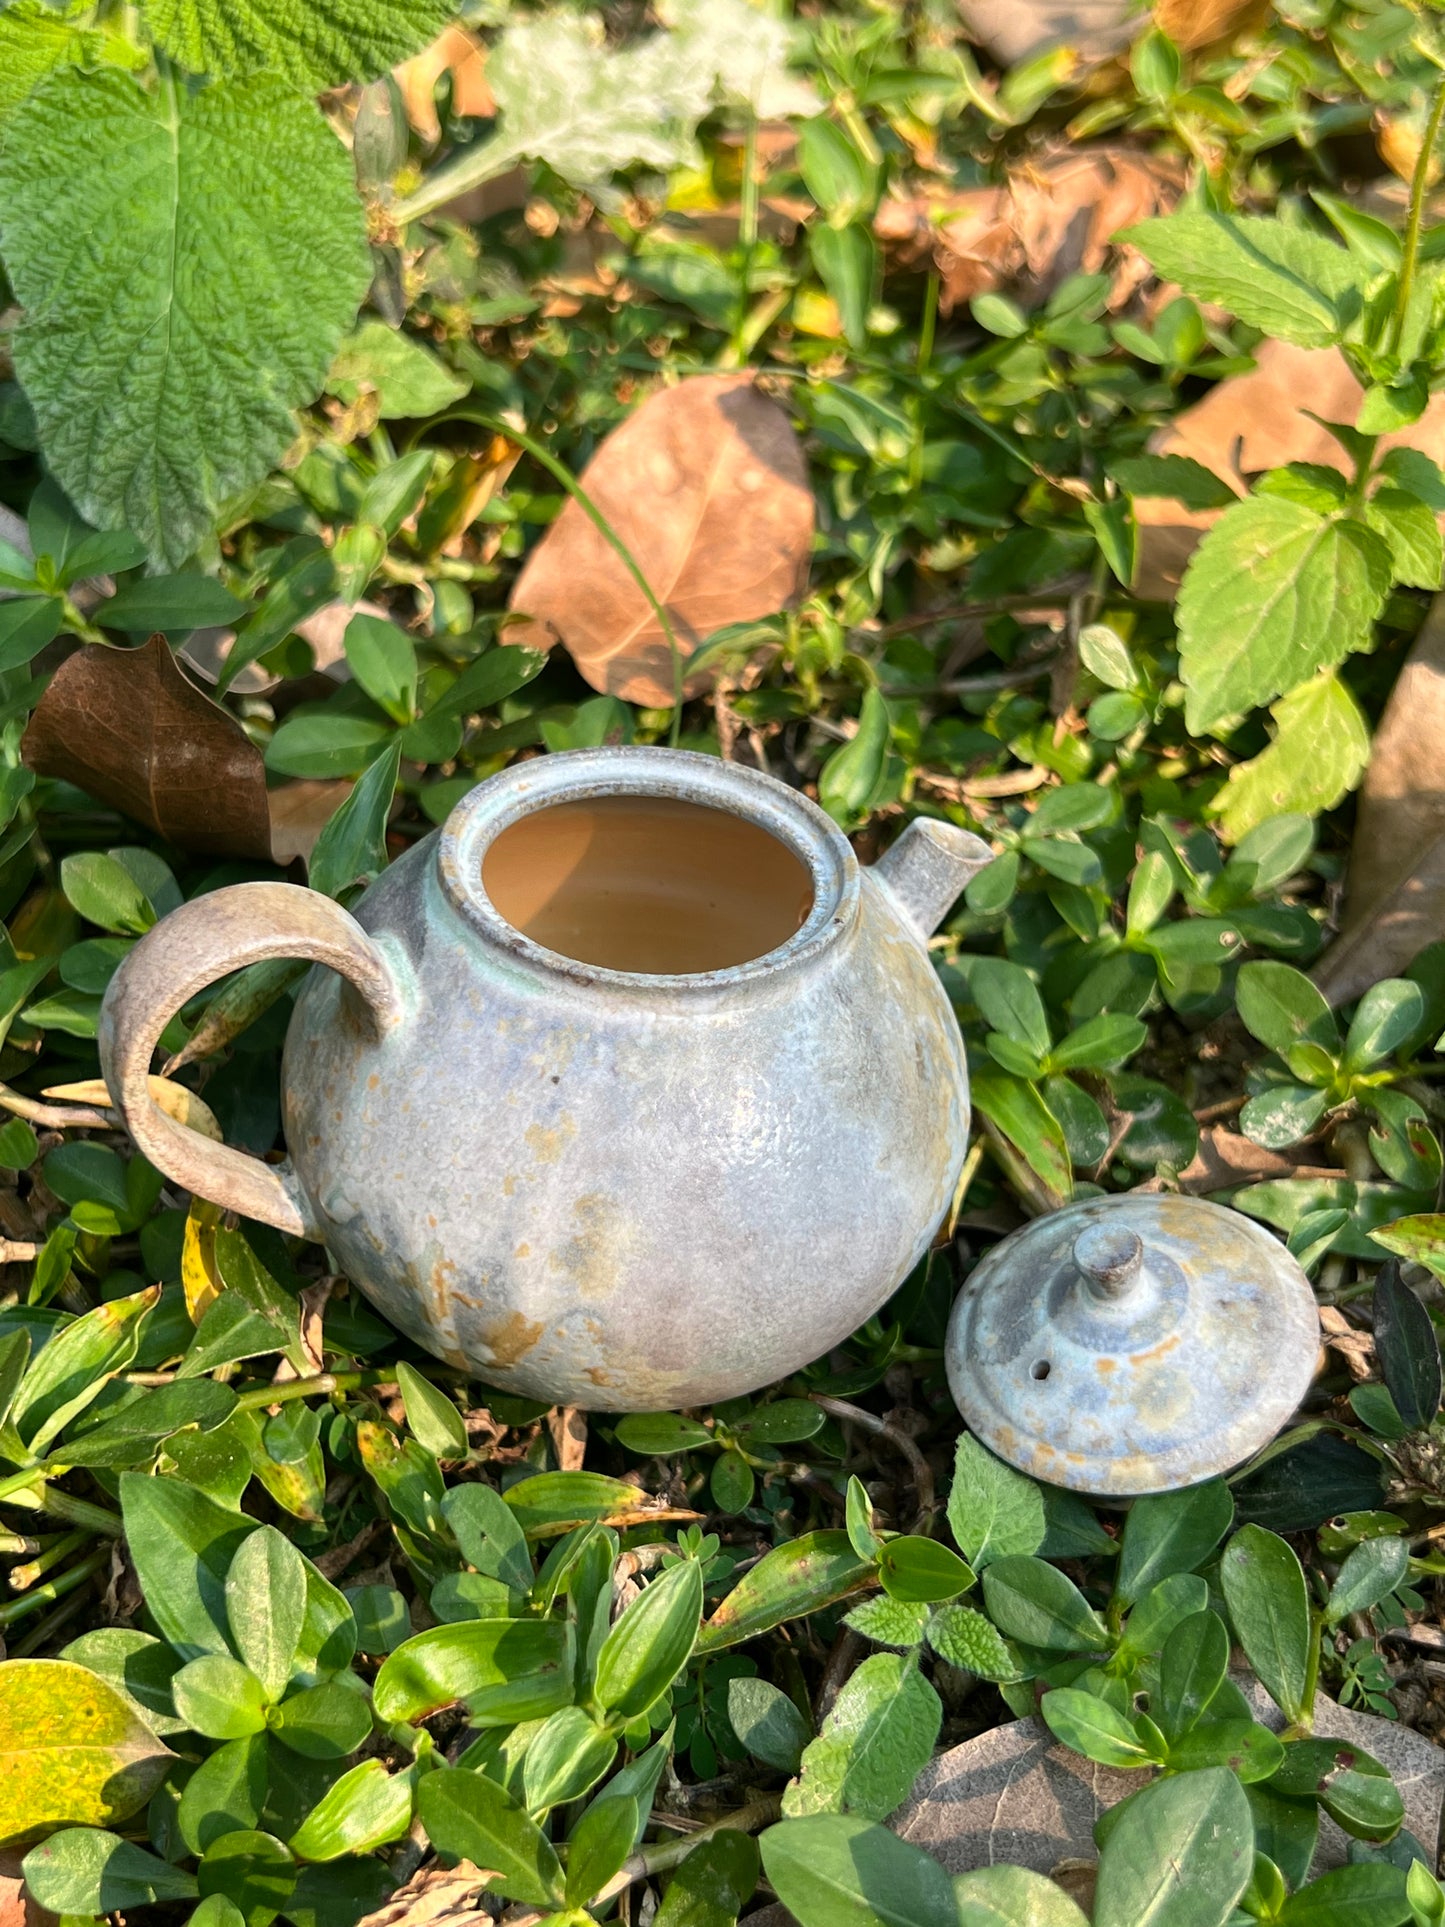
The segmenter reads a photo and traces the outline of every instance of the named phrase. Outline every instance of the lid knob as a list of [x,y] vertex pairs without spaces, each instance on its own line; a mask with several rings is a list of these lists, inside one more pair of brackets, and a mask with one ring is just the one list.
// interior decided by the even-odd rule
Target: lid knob
[[1131,1292],[1141,1267],[1144,1247],[1137,1234],[1123,1226],[1099,1221],[1084,1228],[1071,1245],[1073,1261],[1085,1279],[1087,1287],[1095,1296],[1115,1300],[1123,1298]]

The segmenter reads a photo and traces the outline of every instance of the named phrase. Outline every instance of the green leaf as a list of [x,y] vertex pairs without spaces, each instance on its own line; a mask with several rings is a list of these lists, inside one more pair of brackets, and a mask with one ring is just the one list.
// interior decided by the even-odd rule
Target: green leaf
[[879,248],[870,231],[862,225],[836,226],[824,222],[808,228],[809,253],[818,276],[837,307],[844,338],[854,348],[865,347],[868,337],[868,316],[880,267]]
[[1120,1656],[1138,1660],[1158,1656],[1172,1631],[1185,1620],[1206,1609],[1209,1597],[1208,1585],[1202,1577],[1191,1573],[1174,1573],[1149,1590],[1130,1614],[1118,1650]]
[[239,1830],[211,1842],[197,1871],[197,1886],[204,1900],[216,1895],[229,1901],[239,1912],[245,1927],[267,1927],[291,1896],[296,1877],[296,1865],[281,1841],[263,1831]]
[[367,1853],[401,1837],[410,1826],[415,1798],[411,1773],[394,1773],[378,1758],[357,1763],[328,1788],[287,1843],[298,1859],[314,1862],[329,1862],[345,1854]]
[[96,1673],[69,1661],[24,1659],[0,1664],[0,1786],[5,1794],[0,1816],[0,1847],[33,1839],[39,1830],[81,1825],[99,1827],[126,1820],[148,1800],[173,1763],[173,1757],[144,1723],[133,1702]]
[[346,81],[375,78],[423,47],[438,34],[452,12],[446,0],[313,0],[302,6],[295,0],[193,0],[144,0],[145,21],[161,50],[191,74],[240,75],[267,67],[285,76],[303,93],[312,94]]
[[61,865],[61,886],[68,901],[80,916],[104,929],[127,935],[142,935],[158,921],[155,906],[130,871],[111,853],[89,850],[65,857]]
[[529,1538],[551,1535],[594,1519],[604,1521],[632,1513],[638,1507],[638,1488],[601,1474],[578,1472],[554,1472],[528,1478],[510,1487],[505,1495],[506,1502]]
[[1269,1783],[1272,1791],[1291,1799],[1317,1799],[1322,1807],[1352,1837],[1373,1840],[1385,1840],[1398,1830],[1404,1817],[1403,1799],[1387,1769],[1366,1750],[1345,1741],[1306,1739],[1286,1743],[1284,1762]]
[[1387,978],[1372,985],[1361,997],[1345,1039],[1345,1064],[1352,1071],[1366,1070],[1403,1050],[1422,1027],[1429,1027],[1425,994],[1420,985],[1406,978]]
[[1010,1682],[1020,1678],[1021,1664],[999,1632],[983,1614],[965,1606],[949,1605],[931,1615],[926,1626],[927,1643],[949,1664],[993,1682]]
[[158,1387],[77,1438],[66,1441],[57,1454],[67,1466],[101,1466],[114,1469],[137,1466],[152,1459],[159,1444],[186,1428],[195,1427],[205,1434],[224,1424],[235,1407],[236,1397],[229,1387],[211,1380],[191,1380]]
[[809,1724],[792,1700],[777,1687],[760,1678],[744,1676],[727,1681],[727,1719],[739,1741],[753,1757],[789,1775],[797,1773],[802,1754],[811,1737]]
[[563,1872],[554,1848],[525,1810],[506,1790],[479,1773],[442,1767],[424,1776],[417,1790],[418,1811],[433,1845],[441,1852],[494,1871],[495,1880],[488,1883],[509,1898],[549,1909],[563,1905]]
[[1407,1578],[1410,1563],[1408,1542],[1402,1537],[1388,1536],[1366,1540],[1354,1547],[1346,1559],[1331,1589],[1326,1614],[1326,1625],[1337,1626],[1352,1613],[1369,1611]]
[[1037,1553],[1044,1537],[1044,1496],[1032,1480],[995,1457],[968,1432],[963,1432],[954,1451],[954,1482],[948,1491],[948,1526],[975,1572],[981,1572],[992,1559],[1003,1559],[1012,1553]]
[[969,971],[969,992],[990,1027],[1028,1048],[1039,1059],[1050,1050],[1051,1036],[1041,997],[1031,977],[1019,966],[998,958],[982,957],[972,960]]
[[308,880],[312,888],[336,899],[354,887],[372,882],[387,865],[386,828],[400,768],[402,745],[399,737],[394,737],[368,765],[349,794],[323,828],[308,862]]
[[315,779],[360,775],[381,753],[394,736],[392,725],[373,715],[357,715],[325,708],[318,710],[306,705],[288,715],[271,737],[265,753],[266,768],[276,774]]
[[247,1831],[257,1825],[266,1802],[268,1783],[268,1740],[262,1733],[222,1744],[203,1761],[184,1785],[175,1816],[175,1829],[191,1852],[199,1854],[230,1833]]
[[572,1701],[571,1674],[575,1656],[571,1628],[561,1621],[525,1621],[497,1618],[431,1628],[406,1641],[384,1661],[372,1688],[377,1715],[387,1722],[403,1720],[413,1723],[454,1702],[465,1702],[475,1724],[489,1726],[543,1718]]
[[49,1444],[68,1423],[96,1399],[112,1377],[131,1363],[160,1295],[159,1286],[100,1305],[70,1322],[49,1342],[25,1374],[11,1411],[11,1422],[34,1455],[43,1456]]
[[936,1541],[914,1535],[906,1535],[889,1540],[878,1554],[879,1576],[884,1589],[892,1598],[906,1602],[932,1602],[952,1599],[974,1584],[974,1572],[958,1555]]
[[856,734],[830,756],[821,771],[818,782],[819,801],[831,817],[847,828],[866,814],[883,779],[891,731],[887,705],[878,690],[870,687],[864,694]]
[[1232,1719],[1197,1723],[1169,1748],[1168,1762],[1171,1772],[1185,1772],[1218,1766],[1226,1766],[1244,1785],[1266,1780],[1276,1771],[1284,1756],[1283,1743],[1267,1728],[1250,1720]]
[[1064,1038],[1050,1053],[1050,1063],[1055,1070],[1078,1069],[1118,1069],[1142,1048],[1147,1036],[1146,1026],[1138,1019],[1125,1014],[1104,1012],[1086,1021]]
[[1403,583],[1432,591],[1440,587],[1445,550],[1435,512],[1405,489],[1380,488],[1367,504],[1364,512],[1368,523],[1385,541],[1390,550],[1397,579]]
[[617,1441],[629,1450],[645,1455],[667,1456],[688,1451],[699,1445],[714,1443],[712,1431],[696,1420],[672,1413],[629,1414],[616,1426]]
[[123,587],[97,608],[94,619],[102,626],[131,633],[179,633],[205,626],[233,625],[249,607],[214,578],[194,571],[172,575],[144,578]]
[[9,113],[47,74],[67,64],[93,66],[104,60],[116,65],[141,66],[145,55],[118,35],[77,26],[67,15],[75,10],[54,7],[45,0],[14,0],[0,14],[0,119]]
[[1268,219],[1244,218],[1191,208],[1127,228],[1118,238],[1140,249],[1164,280],[1174,281],[1198,299],[1215,303],[1270,335],[1306,348],[1330,346],[1342,328],[1341,303],[1354,287],[1356,271],[1345,250],[1303,228]]
[[272,1710],[268,1720],[269,1729],[284,1746],[308,1759],[331,1760],[343,1758],[358,1749],[371,1730],[370,1710],[365,1696],[344,1682],[345,1676],[298,1691]]
[[345,636],[345,654],[357,682],[374,701],[399,724],[407,724],[415,717],[418,668],[415,648],[410,638],[397,626],[384,618],[360,613],[352,617]]
[[642,1821],[637,1798],[610,1792],[592,1803],[569,1834],[566,1876],[566,1902],[569,1907],[582,1906],[608,1884],[630,1855]]
[[874,1577],[873,1563],[856,1555],[844,1531],[824,1531],[805,1534],[772,1549],[741,1579],[701,1628],[695,1651],[704,1655],[759,1636],[787,1620],[803,1617],[860,1589]]
[[1233,1535],[1220,1563],[1220,1582],[1239,1642],[1260,1680],[1291,1722],[1302,1715],[1312,1633],[1305,1577],[1296,1554],[1283,1539],[1252,1523]]
[[986,1568],[982,1580],[988,1613],[1000,1631],[1031,1646],[1057,1651],[1106,1651],[1113,1645],[1105,1626],[1070,1579],[1058,1569],[1035,1557],[1011,1556],[996,1560]]
[[820,1733],[803,1752],[800,1777],[784,1794],[784,1812],[793,1819],[825,1811],[853,1811],[881,1821],[901,1804],[932,1752],[942,1720],[942,1706],[932,1686],[924,1679],[913,1656],[879,1652],[866,1659],[844,1686]]
[[[52,597],[20,597],[0,603],[0,673],[24,666],[59,633],[63,618],[63,608],[59,599]],[[47,0],[37,0],[37,4],[45,4]]]
[[759,1843],[765,1875],[785,1908],[806,1927],[960,1927],[960,1913],[949,1876],[931,1855],[856,1815],[822,1814],[775,1824],[762,1835]]
[[929,1610],[923,1603],[910,1603],[891,1598],[885,1593],[878,1593],[863,1600],[846,1615],[845,1623],[874,1643],[906,1651],[922,1644],[929,1621]]
[[752,1468],[738,1452],[729,1449],[722,1452],[714,1462],[709,1479],[709,1492],[716,1510],[732,1516],[743,1511],[753,1502],[756,1483]]
[[958,1927],[1087,1927],[1086,1918],[1068,1895],[1051,1878],[1022,1867],[999,1864],[955,1876],[954,1886],[958,1910]]
[[442,1502],[442,1511],[456,1536],[463,1558],[479,1572],[499,1580],[510,1588],[524,1592],[531,1587],[534,1575],[525,1534],[512,1509],[498,1493],[476,1481],[449,1488]]
[[172,1680],[172,1695],[176,1712],[190,1730],[212,1739],[232,1741],[266,1729],[267,1694],[254,1674],[228,1655],[207,1654],[185,1664]]
[[[157,562],[185,561],[228,498],[259,480],[295,435],[292,409],[311,400],[371,278],[349,158],[317,112],[274,74],[192,90],[165,83],[149,94],[113,69],[91,74],[71,70],[48,79],[15,111],[0,161],[0,246],[24,317],[13,340],[16,369],[33,407],[47,464],[88,520],[102,528],[129,527]],[[123,364],[127,379],[118,390],[113,371]]]
[[1398,1260],[1392,1257],[1376,1275],[1372,1304],[1376,1357],[1383,1377],[1403,1422],[1412,1429],[1430,1425],[1439,1410],[1442,1393],[1442,1371],[1439,1345],[1431,1317],[1415,1293],[1403,1281]]
[[1253,1829],[1244,1789],[1227,1768],[1215,1768],[1164,1779],[1143,1788],[1123,1809],[1101,1853],[1093,1927],[1224,1927],[1252,1872]]
[[1280,496],[1261,493],[1230,507],[1201,541],[1185,573],[1177,602],[1181,676],[1186,688],[1186,725],[1199,734],[1297,687],[1317,670],[1335,666],[1351,651],[1365,646],[1392,584],[1389,549],[1371,529]]
[[799,1443],[815,1436],[826,1422],[827,1415],[819,1405],[806,1398],[780,1398],[758,1405],[745,1417],[736,1421],[732,1428],[738,1438],[749,1443],[759,1442],[770,1445]]
[[[326,383],[327,391],[352,404],[364,393],[375,393],[379,417],[423,419],[439,413],[468,392],[469,382],[446,367],[439,357],[411,336],[372,317],[341,343]],[[443,0],[442,17],[450,11]]]
[[597,1703],[616,1718],[630,1721],[648,1710],[668,1688],[691,1654],[698,1634],[703,1598],[702,1568],[696,1560],[684,1558],[662,1573],[630,1604],[606,1636],[596,1662],[594,1690]]
[[[1211,470],[1194,460],[1180,455],[1147,454],[1114,462],[1109,469],[1110,476],[1132,497],[1172,499],[1195,511],[1229,507],[1238,498],[1235,491]],[[1084,640],[1089,630],[1080,631],[1080,655],[1088,669],[1111,687],[1122,690],[1137,687],[1132,671],[1126,680],[1112,680],[1086,652]]]
[[454,1402],[405,1361],[398,1361],[397,1369],[398,1387],[404,1403],[408,1427],[419,1442],[438,1459],[465,1460],[470,1452],[461,1413]]
[[113,1834],[88,1827],[69,1827],[57,1832],[25,1856],[22,1869],[28,1894],[40,1907],[60,1915],[92,1916],[164,1901],[195,1899],[197,1888],[195,1877]]
[[287,1538],[273,1526],[261,1526],[237,1550],[226,1579],[225,1594],[228,1625],[237,1654],[255,1676],[269,1701],[279,1700],[292,1676],[306,1616],[307,1573],[305,1560]]
[[1241,1020],[1254,1037],[1284,1057],[1299,1043],[1310,1042],[1331,1053],[1340,1050],[1340,1038],[1332,1011],[1310,979],[1288,965],[1272,962],[1249,962],[1240,967],[1235,997]]
[[1132,1504],[1125,1523],[1115,1594],[1117,1602],[1131,1606],[1168,1576],[1194,1572],[1222,1540],[1233,1519],[1234,1503],[1227,1486],[1217,1478],[1195,1487],[1173,1493],[1143,1496]]
[[1141,1741],[1133,1723],[1106,1702],[1087,1692],[1069,1688],[1056,1688],[1044,1694],[1039,1709],[1054,1736],[1075,1751],[1103,1765],[1121,1769],[1140,1769],[1156,1763],[1153,1753]]
[[1223,1621],[1212,1611],[1203,1611],[1183,1619],[1167,1637],[1160,1660],[1159,1691],[1151,1700],[1151,1714],[1169,1742],[1176,1743],[1202,1718],[1228,1674],[1229,1636]]
[[127,1545],[151,1614],[163,1636],[187,1659],[206,1653],[228,1653],[225,1579],[240,1543],[256,1527],[179,1480],[128,1473],[121,1475],[120,1490]]
[[730,1828],[708,1838],[690,1851],[674,1874],[655,1916],[656,1927],[732,1927],[757,1886],[760,1850],[751,1835]]
[[1283,812],[1300,812],[1312,816],[1333,807],[1358,784],[1369,761],[1370,740],[1367,722],[1347,687],[1331,672],[1314,676],[1270,707],[1277,732],[1268,747],[1252,759],[1231,769],[1228,782],[1211,807],[1227,840],[1233,842]]
[[103,1627],[80,1636],[63,1648],[59,1657],[81,1665],[107,1682],[135,1711],[152,1732],[163,1735],[185,1730],[183,1723],[175,1717],[170,1684],[180,1664],[177,1656],[165,1643],[145,1633],[121,1627]]
[[1061,1126],[1034,1085],[1018,1077],[981,1069],[973,1071],[970,1093],[976,1110],[989,1120],[1059,1200],[1064,1203],[1072,1193],[1072,1166]]
[[578,1705],[560,1709],[539,1726],[529,1744],[523,1766],[523,1783],[526,1807],[535,1816],[584,1796],[611,1767],[617,1756],[617,1739]]
[[[1408,1919],[1407,1876],[1400,1868],[1384,1863],[1342,1866],[1324,1874],[1287,1900],[1275,1918],[1281,1927],[1397,1927]],[[1426,1921],[1440,1916],[1414,1916]]]

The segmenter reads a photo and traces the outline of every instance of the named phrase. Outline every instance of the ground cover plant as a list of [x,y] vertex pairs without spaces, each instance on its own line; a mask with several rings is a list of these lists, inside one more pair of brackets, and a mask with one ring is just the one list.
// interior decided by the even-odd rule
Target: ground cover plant
[[[333,1927],[464,1917],[722,1927],[776,1896],[802,1926],[1389,1926],[1445,1920],[1435,1852],[1369,1748],[1316,1733],[1323,1697],[1439,1738],[1442,1704],[1441,1053],[1445,1000],[1440,584],[1445,323],[1445,14],[1388,0],[1121,10],[1117,34],[1058,46],[1020,0],[1007,37],[973,4],[522,6],[8,0],[0,9],[0,1517],[0,1893],[65,1916]],[[347,904],[478,782],[518,758],[611,742],[672,743],[762,768],[809,792],[872,858],[918,813],[975,829],[995,850],[933,946],[969,1046],[977,1136],[939,1244],[878,1317],[793,1380],[710,1410],[617,1417],[508,1398],[407,1345],[308,1247],[185,1196],[133,1152],[100,1078],[95,1035],[104,987],[135,941],[182,901],[231,881],[286,875]],[[1073,1197],[1146,1185],[1215,1197],[1275,1228],[1315,1281],[1326,1364],[1291,1429],[1230,1479],[1112,1510],[1036,1485],[966,1434],[946,1391],[941,1340],[958,1281],[1001,1234]],[[934,1753],[1036,1712],[1062,1747],[1136,1780],[1100,1821],[1086,1878],[1000,1864],[957,1876],[887,1828]],[[278,1058],[301,967],[259,964],[195,998],[163,1037],[152,1092],[184,1124],[263,1156],[279,1147]]]

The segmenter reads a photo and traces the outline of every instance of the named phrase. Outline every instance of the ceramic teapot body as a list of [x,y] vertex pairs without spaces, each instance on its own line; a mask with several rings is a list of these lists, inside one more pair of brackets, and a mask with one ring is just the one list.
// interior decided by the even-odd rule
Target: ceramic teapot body
[[[922,1254],[951,1200],[967,1144],[967,1074],[959,1030],[924,945],[927,932],[991,852],[951,826],[918,822],[873,871],[860,871],[845,838],[813,804],[765,776],[688,753],[623,749],[552,755],[504,772],[464,798],[444,827],[390,867],[350,914],[327,899],[285,884],[235,885],[181,907],[136,946],[113,981],[100,1024],[104,1074],[142,1151],[188,1188],[246,1215],[324,1241],[338,1265],[394,1324],[434,1354],[525,1396],[607,1410],[662,1409],[715,1401],[764,1385],[817,1357],[874,1313]],[[547,947],[506,918],[483,885],[483,869],[505,831],[542,810],[626,795],[720,813],[761,830],[802,866],[805,910],[797,929],[761,956],[682,973],[608,968]],[[198,1137],[159,1112],[144,1082],[159,1033],[179,1005],[220,974],[261,958],[300,955],[332,967],[313,971],[300,993],[283,1054],[283,1115],[291,1164],[271,1167]],[[633,940],[649,914],[633,905],[624,921]]]

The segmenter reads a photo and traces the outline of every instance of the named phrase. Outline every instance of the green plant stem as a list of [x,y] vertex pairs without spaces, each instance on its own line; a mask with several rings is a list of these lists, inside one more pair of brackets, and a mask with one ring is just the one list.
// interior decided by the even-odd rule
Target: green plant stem
[[117,1514],[74,1495],[54,1484],[43,1474],[31,1468],[0,1483],[0,1502],[30,1510],[43,1511],[72,1525],[113,1538],[123,1537],[123,1522]]
[[1404,238],[1401,265],[1388,343],[1389,353],[1398,353],[1413,293],[1418,263],[1419,247],[1431,163],[1445,113],[1445,78],[1441,79],[1434,95],[1412,177],[1409,210]]
[[88,1544],[93,1535],[88,1529],[81,1528],[62,1535],[48,1548],[24,1564],[15,1566],[8,1574],[8,1585],[13,1592],[26,1592],[48,1571]]
[[599,1907],[638,1881],[679,1865],[700,1844],[723,1831],[756,1832],[781,1816],[781,1793],[772,1793],[761,1796],[742,1808],[679,1839],[644,1848],[631,1856],[620,1871],[592,1900],[592,1907]]
[[1290,1726],[1282,1737],[1286,1740],[1312,1735],[1315,1702],[1318,1690],[1325,1617],[1324,1608],[1311,1609],[1310,1622],[1311,1638],[1305,1678],[1302,1694],[1302,1707],[1300,1718]]
[[745,336],[748,317],[749,281],[758,232],[759,186],[757,175],[757,143],[758,125],[756,112],[749,108],[744,139],[740,200],[739,233],[739,291],[732,338],[732,358],[735,365],[746,359]]
[[108,1544],[51,1581],[35,1588],[16,1600],[0,1605],[0,1627],[9,1626],[42,1606],[54,1603],[73,1591],[109,1564],[111,1553]]
[[255,1410],[314,1396],[330,1396],[339,1391],[347,1391],[393,1381],[396,1375],[380,1369],[346,1373],[323,1373],[312,1377],[254,1387],[240,1393],[236,1400],[237,1410]]
[[391,208],[391,217],[401,226],[423,217],[450,200],[508,171],[522,157],[503,141],[493,139],[459,154],[429,176],[422,186]]
[[432,427],[451,420],[467,421],[486,428],[517,445],[541,464],[578,504],[626,567],[663,631],[671,656],[673,679],[673,718],[669,737],[670,745],[676,747],[680,738],[684,678],[683,655],[669,617],[628,546],[567,467],[539,442],[503,419],[463,405],[433,419]]

